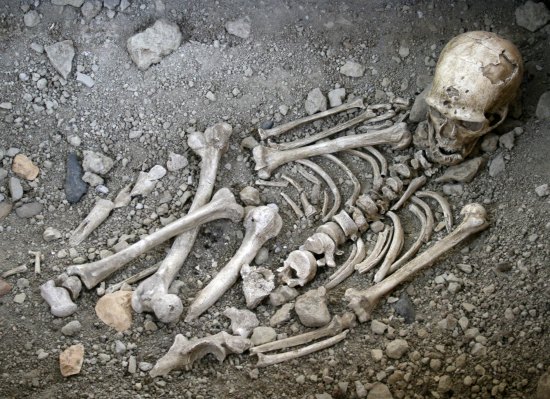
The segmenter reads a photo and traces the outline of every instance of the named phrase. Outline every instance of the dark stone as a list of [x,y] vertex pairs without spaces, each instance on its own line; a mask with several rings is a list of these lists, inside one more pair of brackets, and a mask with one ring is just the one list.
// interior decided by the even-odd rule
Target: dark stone
[[416,317],[414,306],[412,302],[409,298],[405,291],[401,296],[399,300],[393,304],[395,310],[398,315],[404,318],[406,324],[410,324],[414,322]]
[[265,130],[267,129],[271,129],[273,127],[274,123],[272,120],[268,120],[261,123],[260,128]]
[[87,185],[82,179],[83,174],[83,170],[78,158],[75,153],[69,153],[66,166],[67,166],[65,185],[65,192],[67,201],[72,204],[77,203],[87,191]]

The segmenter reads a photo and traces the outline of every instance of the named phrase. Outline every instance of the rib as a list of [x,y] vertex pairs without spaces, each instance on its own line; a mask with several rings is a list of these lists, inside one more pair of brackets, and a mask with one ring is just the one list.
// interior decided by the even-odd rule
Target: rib
[[440,194],[436,192],[430,191],[421,191],[416,193],[417,196],[421,198],[431,198],[437,201],[442,209],[445,221],[447,231],[449,234],[452,230],[453,220],[452,211],[449,203],[445,197]]
[[361,186],[359,181],[349,168],[348,166],[343,163],[340,159],[335,156],[331,154],[326,154],[322,156],[330,160],[342,169],[348,176],[351,180],[353,185],[353,190],[352,194],[348,200],[344,204],[345,207],[352,207],[355,203],[360,194],[361,190]]
[[423,175],[413,179],[408,186],[406,190],[401,197],[398,202],[394,204],[391,208],[392,211],[396,211],[420,188],[426,184],[427,178]]
[[399,255],[402,249],[404,241],[404,232],[400,221],[398,216],[393,212],[390,211],[386,214],[392,219],[393,225],[393,237],[390,246],[382,264],[377,272],[374,277],[374,282],[376,283],[381,281],[385,277],[388,272],[391,265]]

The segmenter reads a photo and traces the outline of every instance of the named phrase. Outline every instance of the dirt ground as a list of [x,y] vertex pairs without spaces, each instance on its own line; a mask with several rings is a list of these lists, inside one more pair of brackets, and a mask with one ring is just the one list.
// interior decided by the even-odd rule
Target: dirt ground
[[[14,288],[0,299],[0,398],[34,397],[138,398],[165,397],[210,398],[373,398],[382,382],[395,398],[534,398],[538,380],[550,366],[550,212],[549,197],[538,196],[534,189],[550,181],[550,122],[536,119],[535,108],[540,95],[550,87],[550,25],[533,33],[515,24],[514,11],[523,1],[230,1],[131,0],[125,11],[103,9],[95,18],[86,21],[78,8],[37,1],[3,0],[0,5],[0,103],[11,102],[11,109],[0,109],[0,166],[9,174],[0,184],[4,201],[11,201],[8,185],[15,149],[29,157],[41,170],[36,181],[21,180],[24,193],[9,215],[0,221],[0,273],[26,263],[28,271],[6,278]],[[229,187],[235,195],[257,179],[250,150],[240,145],[245,137],[258,138],[257,129],[261,124],[285,122],[305,115],[304,102],[309,91],[319,87],[323,93],[342,86],[350,97],[362,96],[369,105],[396,96],[412,100],[429,84],[440,51],[452,36],[471,30],[491,30],[513,41],[523,54],[526,70],[521,90],[521,107],[499,130],[500,135],[521,126],[512,148],[499,147],[485,156],[489,161],[471,183],[464,183],[450,200],[457,223],[461,207],[470,202],[481,202],[488,211],[491,227],[459,247],[390,296],[409,296],[416,315],[414,323],[406,323],[389,301],[383,301],[372,317],[388,326],[382,334],[373,333],[370,322],[357,325],[339,345],[300,359],[257,370],[253,354],[231,355],[221,364],[210,355],[196,362],[191,371],[173,371],[167,377],[152,379],[146,370],[168,350],[178,332],[192,338],[229,330],[229,320],[221,314],[226,307],[246,308],[240,281],[198,321],[163,324],[147,314],[134,314],[132,328],[121,334],[99,321],[93,309],[99,297],[96,290],[85,291],[77,301],[79,311],[64,319],[53,317],[40,294],[40,285],[59,274],[77,258],[95,260],[124,234],[130,243],[161,226],[161,218],[184,215],[190,205],[181,199],[195,190],[201,161],[187,146],[187,136],[223,120],[233,127],[230,148],[222,160],[215,188]],[[204,226],[179,276],[184,306],[235,252],[243,238],[243,225],[220,220]],[[170,152],[186,155],[190,165],[163,178],[149,196],[115,211],[87,240],[70,251],[68,236],[100,198],[113,198],[119,190],[156,164],[166,165]],[[125,49],[127,39],[162,17],[178,23],[184,36],[182,46],[145,71],[138,70]],[[67,153],[88,150],[104,153],[115,161],[113,169],[104,176],[107,195],[91,188],[78,203],[70,205],[64,197]],[[278,188],[258,186],[263,203],[275,202],[285,223],[279,236],[265,244],[270,254],[265,265],[273,270],[321,224],[320,220],[299,221],[280,196]],[[68,39],[73,40],[75,51],[71,75],[63,82],[40,47]],[[59,371],[59,353],[76,342],[85,345],[85,360],[80,375],[64,378]],[[349,287],[364,288],[371,284],[372,275],[354,275],[328,295],[332,315],[345,311],[344,291]],[[107,281],[113,284],[163,259],[170,244],[165,244],[135,261]],[[247,40],[227,33],[224,24],[247,16],[252,30]],[[386,345],[398,338],[408,341],[408,352],[396,361],[385,354]],[[363,77],[352,78],[339,74],[339,68],[350,59],[367,67]],[[42,212],[31,218],[19,218],[14,209],[32,201],[43,204]],[[347,197],[352,190],[341,170],[321,160]],[[306,331],[294,313],[290,321],[276,328],[277,333],[291,335]],[[266,302],[255,309],[261,325],[267,325],[276,309]],[[505,170],[492,178],[486,165],[503,154]],[[29,10],[35,10],[42,16],[36,27],[26,27],[22,16]],[[315,124],[307,132],[318,131],[346,119],[341,115]],[[65,336],[60,329],[73,319],[83,326],[74,336]],[[27,251],[39,251],[44,255],[41,274],[34,274],[34,260]],[[396,157],[414,154],[413,148],[400,152],[381,147],[391,165]],[[62,238],[47,243],[42,236],[47,226],[61,231]],[[362,182],[368,182],[369,168],[354,162],[352,168]],[[91,89],[75,80],[77,70],[92,77],[96,84]],[[409,244],[415,233],[414,219],[403,212]],[[322,285],[330,273],[325,267],[305,290]],[[432,181],[446,169],[441,166],[427,184],[429,189],[441,192],[443,184]],[[131,355],[138,361],[138,371],[127,371]],[[343,262],[349,252],[349,241],[336,262]],[[283,190],[297,200],[296,191],[290,186]],[[280,170],[299,177],[291,166]],[[47,83],[40,89],[37,81],[44,78]]]

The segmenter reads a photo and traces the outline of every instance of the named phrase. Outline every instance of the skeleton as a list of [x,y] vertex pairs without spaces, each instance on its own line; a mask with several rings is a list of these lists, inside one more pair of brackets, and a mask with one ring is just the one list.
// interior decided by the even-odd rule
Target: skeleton
[[472,151],[479,138],[491,131],[504,121],[511,103],[516,97],[523,76],[523,64],[521,55],[512,43],[491,32],[474,31],[465,33],[457,36],[447,43],[440,55],[435,71],[432,87],[426,99],[429,109],[428,116],[427,153],[430,158],[439,164],[456,164],[465,159]]

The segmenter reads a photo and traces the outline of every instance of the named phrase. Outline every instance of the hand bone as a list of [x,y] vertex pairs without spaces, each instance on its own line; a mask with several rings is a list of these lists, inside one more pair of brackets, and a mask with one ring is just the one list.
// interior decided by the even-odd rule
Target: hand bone
[[439,257],[472,235],[487,228],[489,225],[485,209],[480,204],[474,203],[466,205],[461,212],[464,217],[462,223],[449,234],[416,257],[404,265],[394,273],[380,282],[362,291],[351,289],[347,290],[345,296],[349,302],[348,306],[355,312],[361,323],[369,320],[373,311],[383,297],[389,294],[397,287],[409,279],[414,275],[433,264]]
[[197,318],[215,303],[237,280],[242,266],[251,262],[266,241],[277,236],[282,226],[282,220],[278,213],[277,205],[271,204],[270,205],[257,207],[253,209],[247,214],[244,224],[246,230],[244,239],[240,247],[232,258],[218,273],[210,282],[207,286],[203,288],[189,308],[185,321],[189,322]]
[[192,229],[199,225],[215,220],[222,219],[230,219],[236,222],[242,218],[243,212],[243,208],[235,202],[233,194],[227,189],[223,188],[216,193],[210,203],[160,229],[123,250],[115,254],[101,260],[87,264],[69,266],[67,269],[67,274],[72,275],[77,275],[89,290],[129,262],[149,250],[186,230]]
[[274,170],[280,166],[289,162],[326,154],[372,145],[392,144],[397,149],[401,149],[407,147],[410,143],[411,139],[411,135],[407,128],[405,123],[398,123],[388,129],[366,133],[358,135],[346,136],[320,143],[296,149],[280,151],[271,149],[263,146],[258,146],[253,149],[253,155],[256,163],[255,170],[257,170],[259,178],[268,178]]
[[[183,310],[183,306],[178,296],[167,293],[169,288],[188,256],[193,246],[199,231],[199,226],[181,234],[175,239],[169,252],[155,273],[140,284],[132,296],[132,308],[138,312],[154,312],[157,318],[169,321],[178,320]],[[206,129],[205,133],[193,132],[188,139],[188,144],[201,159],[201,168],[198,186],[188,213],[192,213],[209,201],[212,194],[221,157],[227,151],[232,130],[231,126],[226,123],[219,123]]]

